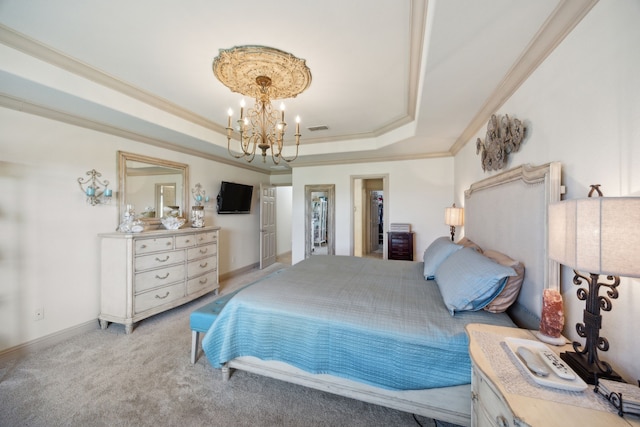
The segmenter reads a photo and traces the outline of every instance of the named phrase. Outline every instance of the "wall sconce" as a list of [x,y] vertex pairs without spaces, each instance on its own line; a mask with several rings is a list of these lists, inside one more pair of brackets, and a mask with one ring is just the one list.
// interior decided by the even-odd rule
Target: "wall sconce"
[[191,191],[196,204],[196,206],[201,206],[205,203],[208,203],[210,199],[209,196],[206,196],[206,192],[202,187],[200,183],[197,183],[195,186]]
[[109,181],[99,179],[102,175],[94,169],[86,172],[87,178],[83,178],[81,177],[77,180],[82,191],[86,196],[86,202],[94,206],[100,204],[105,204],[110,203],[112,196],[112,190],[108,188]]
[[[595,384],[597,378],[620,380],[620,376],[614,372],[609,363],[600,360],[597,351],[608,351],[609,343],[607,339],[598,335],[602,325],[602,316],[600,311],[611,311],[612,305],[610,300],[618,297],[619,276],[640,278],[640,197],[591,197],[594,191],[603,196],[597,185],[593,185],[588,198],[560,201],[549,206],[549,258],[573,269],[574,273],[573,283],[579,286],[586,282],[588,289],[580,288],[577,292],[578,299],[586,301],[583,313],[583,323],[576,323],[576,330],[579,336],[587,339],[584,347],[578,342],[573,342],[574,352],[561,352],[561,357],[586,383]],[[606,296],[599,296],[600,287],[607,287]],[[589,278],[577,271],[587,271]],[[606,275],[607,282],[601,280],[600,275]],[[632,329],[635,325],[626,325]]]
[[454,241],[455,229],[456,226],[462,226],[464,223],[464,209],[456,207],[454,202],[452,206],[445,209],[445,224],[450,226],[451,237],[451,241]]

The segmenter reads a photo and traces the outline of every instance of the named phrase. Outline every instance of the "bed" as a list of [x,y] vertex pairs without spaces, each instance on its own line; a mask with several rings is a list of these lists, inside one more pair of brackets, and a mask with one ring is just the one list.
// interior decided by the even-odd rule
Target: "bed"
[[[552,163],[536,167],[525,165],[496,175],[472,185],[465,193],[465,245],[456,245],[443,238],[435,240],[425,252],[424,262],[373,260],[342,256],[315,256],[243,289],[228,302],[203,339],[203,349],[213,367],[220,368],[228,381],[231,369],[238,369],[461,425],[470,425],[470,364],[464,327],[471,322],[538,328],[543,288],[558,284],[559,267],[547,261],[546,250],[547,205],[560,198],[560,164]],[[501,295],[508,280],[518,276],[517,268],[486,260],[473,246],[505,253],[527,267],[516,300],[504,313],[492,313],[482,309],[497,295]],[[473,281],[473,297],[462,291],[469,281]]]

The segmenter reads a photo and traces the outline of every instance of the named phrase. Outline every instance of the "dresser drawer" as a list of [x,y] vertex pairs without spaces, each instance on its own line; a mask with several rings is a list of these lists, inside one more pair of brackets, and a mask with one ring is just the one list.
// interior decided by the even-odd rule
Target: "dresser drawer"
[[135,313],[139,313],[177,300],[184,296],[184,282],[176,283],[176,284],[157,289],[137,295],[135,297],[134,301]]
[[184,284],[185,274],[185,268],[184,264],[180,264],[164,268],[139,273],[135,275],[135,292],[138,293],[145,290],[169,284],[178,281],[182,281]]
[[184,262],[186,255],[185,251],[170,251],[154,254],[135,257],[135,270],[138,271],[167,266],[173,264]]
[[196,276],[208,271],[215,270],[217,266],[217,259],[215,255],[198,260],[192,261],[187,264],[187,270],[189,278]]
[[217,288],[217,281],[216,272],[212,271],[201,276],[189,279],[187,283],[187,295],[192,294],[202,290],[207,289],[212,290]]
[[409,241],[401,239],[392,239],[391,244],[393,245],[394,249],[398,249],[398,250],[402,249],[407,250],[410,246],[410,245]]
[[189,249],[188,250],[187,260],[192,260],[204,257],[215,255],[217,251],[217,244],[208,244],[210,245],[201,246]]
[[197,234],[197,244],[201,244],[210,243],[216,242],[217,238],[216,237],[217,232],[209,232],[205,233],[201,233]]
[[182,248],[186,248],[195,246],[197,243],[198,239],[196,234],[189,234],[185,235],[175,236],[175,244],[177,249]]
[[160,237],[162,238],[148,239],[135,239],[135,254],[138,255],[153,252],[168,250],[173,249],[173,237]]

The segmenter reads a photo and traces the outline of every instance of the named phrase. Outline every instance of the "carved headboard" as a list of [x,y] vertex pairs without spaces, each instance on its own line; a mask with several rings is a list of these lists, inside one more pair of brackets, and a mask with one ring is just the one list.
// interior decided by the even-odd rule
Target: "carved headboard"
[[508,311],[518,326],[538,330],[542,307],[542,293],[545,288],[559,288],[560,269],[557,263],[548,259],[548,205],[560,199],[562,191],[561,180],[561,164],[557,161],[540,166],[522,165],[474,183],[465,192],[465,236],[477,243],[481,248],[497,250],[525,264],[525,274],[523,286],[517,301]]

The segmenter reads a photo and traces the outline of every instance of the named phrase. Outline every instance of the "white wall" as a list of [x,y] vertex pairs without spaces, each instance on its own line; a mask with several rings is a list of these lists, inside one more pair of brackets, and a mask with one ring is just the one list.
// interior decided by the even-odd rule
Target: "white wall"
[[[559,160],[563,165],[563,181],[567,189],[566,199],[586,197],[590,184],[601,184],[605,196],[640,195],[640,56],[638,49],[640,42],[640,3],[635,1],[600,1],[576,28],[497,113],[507,114],[526,121],[527,135],[520,152],[511,155],[509,167],[525,163],[538,164]],[[622,279],[619,289],[619,298],[613,301],[613,311],[603,313],[603,328],[600,334],[610,340],[610,351],[601,353],[601,358],[608,361],[628,380],[633,382],[640,377],[640,345],[635,328],[640,324],[640,280]],[[463,190],[472,182],[490,175],[481,170],[479,157],[475,152],[475,137],[484,138],[484,130],[476,135],[455,158],[455,188],[456,202],[463,202]],[[577,286],[572,284],[573,273],[567,268],[563,268],[562,289],[568,317],[564,332],[572,339],[578,339],[574,323],[582,321],[583,302],[576,299]]]
[[424,250],[435,238],[448,235],[448,228],[444,223],[444,209],[452,203],[451,197],[453,190],[453,158],[437,158],[416,160],[350,164],[329,166],[297,167],[293,168],[293,233],[292,262],[296,263],[304,258],[305,212],[304,207],[305,185],[314,185],[335,184],[335,255],[351,255],[353,250],[352,244],[353,226],[351,177],[388,175],[388,193],[385,193],[385,230],[388,230],[388,224],[396,222],[412,224],[412,231],[415,231],[414,260],[421,261]]
[[[91,207],[86,202],[76,180],[94,167],[117,190],[117,151],[121,150],[186,163],[190,168],[190,188],[199,181],[214,201],[222,179],[253,185],[258,189],[261,182],[270,183],[267,175],[164,149],[8,109],[0,108],[0,252],[0,351],[96,319],[99,312],[99,255],[97,233],[113,232],[118,224],[117,199],[109,205]],[[258,191],[255,189],[251,215],[217,215],[214,202],[205,208],[206,224],[222,226],[220,236],[220,273],[224,274],[257,263],[259,259],[259,244]],[[44,320],[34,322],[34,311],[44,306]]]

